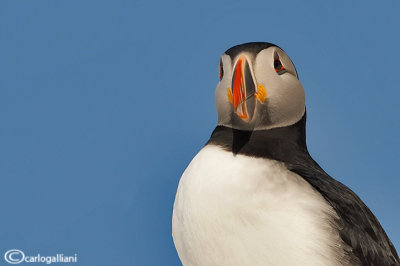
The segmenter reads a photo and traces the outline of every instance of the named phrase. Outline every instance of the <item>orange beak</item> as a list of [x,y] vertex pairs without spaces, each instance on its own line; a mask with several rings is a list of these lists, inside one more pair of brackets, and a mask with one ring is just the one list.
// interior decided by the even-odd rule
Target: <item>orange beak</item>
[[248,99],[255,94],[255,87],[253,79],[250,71],[249,64],[245,56],[241,56],[238,60],[235,67],[233,75],[232,84],[232,102],[234,111],[242,120],[247,121],[251,119],[254,112],[255,103],[254,98]]

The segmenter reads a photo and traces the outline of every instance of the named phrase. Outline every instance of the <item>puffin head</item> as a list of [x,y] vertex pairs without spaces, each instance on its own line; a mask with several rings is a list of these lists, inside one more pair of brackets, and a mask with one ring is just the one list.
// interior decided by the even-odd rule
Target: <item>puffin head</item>
[[229,127],[235,129],[252,131],[255,130],[263,130],[292,125],[301,120],[305,113],[305,95],[304,90],[300,82],[294,65],[286,53],[280,48],[274,44],[262,42],[253,42],[235,46],[229,49],[221,56],[219,70],[220,81],[217,86],[216,91],[216,100],[218,115],[218,125]]

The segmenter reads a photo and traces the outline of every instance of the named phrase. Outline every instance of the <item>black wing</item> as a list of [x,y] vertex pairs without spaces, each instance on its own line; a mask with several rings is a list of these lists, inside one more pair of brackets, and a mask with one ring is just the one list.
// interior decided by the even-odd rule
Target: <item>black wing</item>
[[312,159],[310,155],[306,152],[301,155],[297,154],[296,159],[290,163],[286,163],[289,169],[301,176],[313,186],[332,206],[339,216],[339,221],[340,226],[339,230],[342,240],[353,249],[352,254],[356,256],[363,265],[374,265],[378,266],[395,265],[400,265],[400,261],[397,253],[393,245],[375,216],[356,194],[346,186],[331,177]]

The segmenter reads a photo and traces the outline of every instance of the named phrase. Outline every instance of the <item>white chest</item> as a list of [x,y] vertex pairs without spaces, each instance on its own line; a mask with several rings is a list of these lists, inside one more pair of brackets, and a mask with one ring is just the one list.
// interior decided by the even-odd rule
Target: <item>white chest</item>
[[175,200],[172,225],[174,242],[183,265],[253,265],[337,265],[341,255],[341,242],[337,232],[331,228],[332,217],[337,217],[329,204],[301,177],[287,170],[282,163],[276,161],[249,157],[241,155],[234,155],[215,146],[207,146],[198,153],[187,168],[181,178]]

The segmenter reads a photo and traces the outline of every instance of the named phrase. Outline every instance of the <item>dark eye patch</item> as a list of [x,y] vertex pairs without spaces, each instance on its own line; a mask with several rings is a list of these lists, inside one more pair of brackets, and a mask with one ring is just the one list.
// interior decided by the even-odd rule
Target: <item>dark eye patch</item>
[[222,80],[224,73],[223,65],[222,60],[221,58],[219,66],[219,74],[220,80]]
[[274,67],[275,71],[279,74],[283,74],[285,71],[286,73],[286,71],[282,63],[279,58],[279,56],[277,56],[274,60]]

